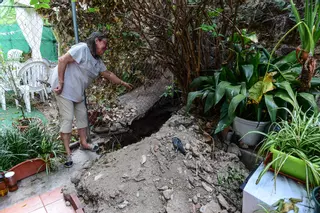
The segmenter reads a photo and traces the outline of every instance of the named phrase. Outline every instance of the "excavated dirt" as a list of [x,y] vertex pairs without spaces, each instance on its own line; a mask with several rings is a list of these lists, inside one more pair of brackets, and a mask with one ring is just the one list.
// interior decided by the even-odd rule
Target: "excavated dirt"
[[[112,153],[103,154],[90,168],[73,174],[71,181],[75,184],[79,198],[84,203],[85,213],[118,213],[122,212],[139,213],[156,213],[160,212],[175,213],[194,213],[198,212],[211,213],[241,212],[242,193],[239,188],[240,185],[248,175],[248,171],[240,161],[236,154],[225,152],[216,148],[212,150],[214,142],[203,135],[195,118],[186,115],[181,111],[177,114],[172,116],[162,127],[158,132],[137,143],[132,144]],[[180,152],[176,152],[173,148],[172,137],[180,138],[187,152],[185,156]]]

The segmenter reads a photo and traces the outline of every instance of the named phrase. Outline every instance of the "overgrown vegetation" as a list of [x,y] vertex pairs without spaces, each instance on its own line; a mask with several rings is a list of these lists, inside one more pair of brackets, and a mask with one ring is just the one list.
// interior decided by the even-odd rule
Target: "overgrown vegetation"
[[20,131],[15,128],[6,128],[0,135],[0,171],[5,171],[22,162],[28,159],[37,158],[42,158],[47,164],[48,169],[51,167],[53,159],[58,159],[64,152],[62,144],[57,138],[58,134],[54,132],[38,123],[31,123],[29,127],[24,131]]

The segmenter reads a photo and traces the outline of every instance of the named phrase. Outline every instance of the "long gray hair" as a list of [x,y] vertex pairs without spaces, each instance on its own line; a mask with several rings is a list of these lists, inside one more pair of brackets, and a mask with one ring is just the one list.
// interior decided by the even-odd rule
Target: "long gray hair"
[[104,34],[100,32],[93,32],[87,39],[86,41],[87,45],[88,46],[93,57],[97,59],[101,57],[98,54],[97,56],[96,49],[96,45],[95,41],[96,37],[100,42],[103,39],[107,39],[107,36]]

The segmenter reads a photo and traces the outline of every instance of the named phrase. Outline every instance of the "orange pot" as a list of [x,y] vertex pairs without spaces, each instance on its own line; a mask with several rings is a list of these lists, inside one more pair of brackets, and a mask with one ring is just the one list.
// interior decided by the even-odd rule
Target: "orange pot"
[[16,181],[18,181],[43,171],[46,169],[46,164],[43,160],[39,158],[34,158],[36,159],[30,159],[18,164],[10,169],[9,171],[14,171],[15,173],[15,177]]

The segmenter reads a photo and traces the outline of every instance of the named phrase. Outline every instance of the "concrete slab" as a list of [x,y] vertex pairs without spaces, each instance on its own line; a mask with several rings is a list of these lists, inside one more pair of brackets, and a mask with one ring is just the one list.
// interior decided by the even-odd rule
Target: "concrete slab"
[[61,187],[65,185],[73,186],[70,180],[74,172],[81,171],[84,167],[88,165],[88,162],[96,160],[99,156],[99,155],[93,152],[87,151],[83,151],[78,149],[73,151],[73,158],[74,164],[72,168],[64,168],[63,163],[59,164],[59,165],[56,171],[52,171],[50,174],[46,174],[46,172],[42,172],[38,174],[22,180],[18,183],[19,189],[14,192],[9,192],[7,196],[3,197],[0,197],[0,210],[31,197],[45,193],[54,189],[58,187]]

